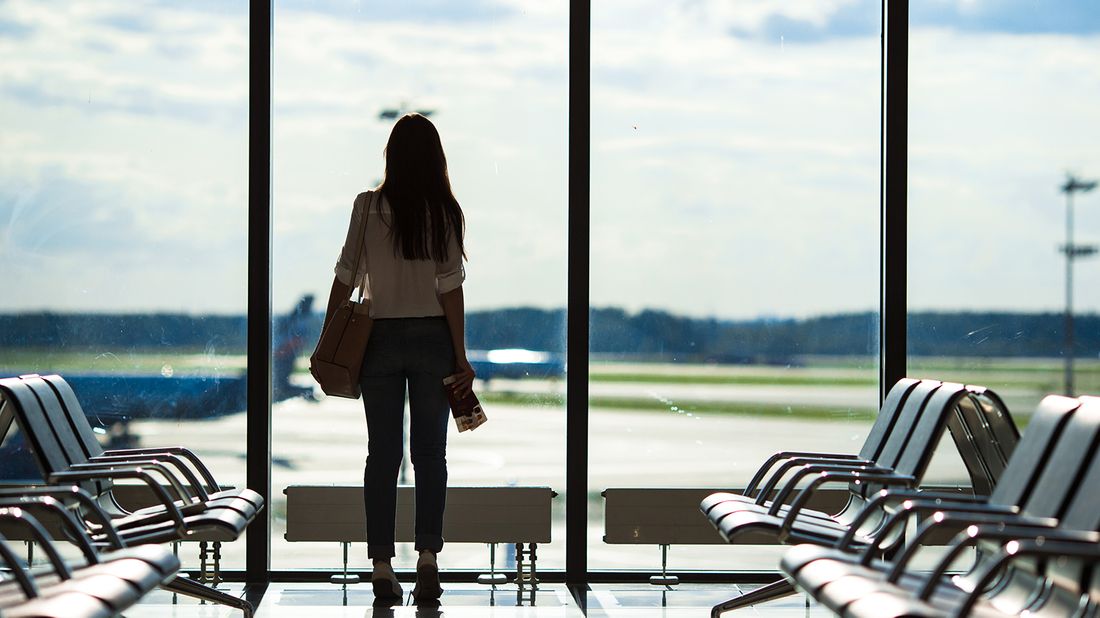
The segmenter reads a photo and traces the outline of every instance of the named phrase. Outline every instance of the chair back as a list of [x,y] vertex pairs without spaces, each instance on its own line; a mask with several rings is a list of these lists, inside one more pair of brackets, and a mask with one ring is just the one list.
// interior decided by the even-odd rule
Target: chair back
[[[1080,404],[1072,413],[1049,460],[1039,476],[1023,510],[1028,515],[1059,518],[1059,529],[1079,531],[1100,531],[1100,493],[1093,488],[1100,487],[1100,400],[1092,401],[1049,396],[1039,406],[1066,410],[1072,401]],[[1043,562],[1032,558],[1014,560],[1012,567],[1002,574],[994,589],[994,595],[1002,605],[1033,599],[1027,607],[1039,602],[1047,610],[1075,608],[1081,594],[1088,592],[1082,586],[1083,576],[1088,572],[1086,565],[1076,559],[1068,558]],[[985,541],[978,544],[982,554],[992,555],[1001,550],[999,542]],[[1024,434],[1026,439],[1033,429],[1034,420]]]
[[81,451],[86,459],[92,458],[103,454],[104,449],[97,439],[84,411],[72,387],[60,375],[52,374],[50,375],[42,376],[42,380],[48,384],[57,396],[66,414],[66,420],[77,441]]
[[[1060,523],[1060,527],[1070,530],[1085,531],[1100,531],[1100,449],[1094,442],[1091,457],[1082,458],[1088,463],[1079,471],[1078,477],[1073,480],[1072,485],[1077,490],[1072,492],[1071,498]],[[1068,558],[1049,561],[1046,573],[1053,583],[1067,589],[1076,591],[1080,590],[1082,578],[1087,572],[1086,565],[1077,559]],[[1083,407],[1091,407],[1100,403],[1086,402]]]
[[[0,394],[11,411],[26,440],[30,446],[44,480],[52,474],[67,471],[73,462],[71,458],[73,449],[80,451],[71,432],[67,430],[58,432],[50,418],[64,420],[64,413],[60,408],[60,402],[49,387],[38,375],[0,379]],[[101,484],[93,481],[84,481],[77,484],[86,491],[99,496],[104,490]]]
[[[938,389],[942,383],[936,380],[922,379],[914,386],[905,400],[897,419],[880,452],[879,457],[874,460],[880,466],[891,469],[895,469],[929,400]],[[868,485],[851,483],[849,487],[851,493],[855,496],[869,496]]]
[[1014,452],[992,492],[989,500],[991,504],[1007,506],[1025,506],[1038,480],[1039,476],[1052,456],[1074,412],[1082,403],[1077,399],[1050,394],[1040,402]]
[[[946,428],[948,419],[954,413],[959,402],[965,400],[969,392],[963,384],[943,382],[929,397],[894,468],[897,473],[914,477],[919,484]],[[882,488],[872,484],[874,492]]]
[[1062,517],[1075,495],[1082,493],[1097,493],[1094,488],[1087,488],[1077,485],[1094,456],[1100,434],[1100,403],[1081,403],[1072,414],[1053,452],[1034,485],[1023,509],[1024,513],[1038,517]]
[[1018,432],[1011,417],[998,396],[984,387],[967,385],[967,396],[958,401],[947,420],[947,430],[952,439],[970,478],[972,491],[977,495],[989,496],[1002,474],[1018,439]]
[[877,461],[888,438],[895,429],[905,402],[920,380],[911,378],[902,378],[888,392],[877,415],[874,423],[868,433],[861,449],[858,454],[863,459]]

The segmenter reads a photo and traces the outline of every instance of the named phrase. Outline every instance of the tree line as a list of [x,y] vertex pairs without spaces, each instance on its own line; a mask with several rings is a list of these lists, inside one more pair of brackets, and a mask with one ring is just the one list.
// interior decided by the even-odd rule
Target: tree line
[[[863,312],[794,319],[726,320],[688,317],[654,309],[631,313],[619,308],[594,308],[590,315],[590,351],[594,356],[640,360],[767,364],[795,363],[804,355],[863,356],[878,354],[878,313]],[[245,316],[170,314],[71,314],[43,313],[0,314],[0,349],[33,348],[99,352],[112,349],[150,349],[170,347],[214,353],[243,353],[246,345]],[[1064,315],[1060,313],[958,312],[911,312],[908,319],[908,351],[915,356],[1020,357],[1057,357],[1063,354]],[[523,348],[561,353],[565,350],[566,313],[564,309],[508,308],[470,312],[467,317],[467,338],[470,349]],[[1075,354],[1080,357],[1100,356],[1100,314],[1075,316]],[[321,328],[322,315],[313,313],[297,323],[291,334],[315,340]]]

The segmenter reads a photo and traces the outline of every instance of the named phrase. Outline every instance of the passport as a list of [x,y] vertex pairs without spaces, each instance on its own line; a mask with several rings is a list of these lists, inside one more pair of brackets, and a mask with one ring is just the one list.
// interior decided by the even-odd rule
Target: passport
[[459,432],[475,429],[486,422],[487,418],[480,402],[472,391],[460,398],[452,386],[457,380],[456,376],[449,376],[443,379],[444,387],[455,422]]

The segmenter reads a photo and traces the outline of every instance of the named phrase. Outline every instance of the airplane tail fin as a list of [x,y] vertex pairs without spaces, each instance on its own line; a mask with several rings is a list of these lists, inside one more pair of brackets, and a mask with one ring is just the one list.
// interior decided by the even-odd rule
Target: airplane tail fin
[[273,336],[273,396],[276,401],[303,394],[303,387],[292,385],[290,381],[297,359],[309,343],[316,339],[316,320],[312,310],[314,298],[313,294],[305,294],[292,311],[276,320]]

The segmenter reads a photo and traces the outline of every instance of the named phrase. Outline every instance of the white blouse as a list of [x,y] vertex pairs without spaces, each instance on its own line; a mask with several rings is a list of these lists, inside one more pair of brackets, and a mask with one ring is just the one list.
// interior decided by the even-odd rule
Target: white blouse
[[[453,229],[448,232],[448,260],[441,262],[426,260],[409,260],[395,254],[388,221],[393,220],[389,202],[380,191],[372,190],[360,194],[355,198],[346,239],[335,268],[336,277],[347,286],[364,289],[364,297],[370,299],[370,315],[374,318],[426,317],[444,315],[438,296],[461,286],[465,278],[462,256]],[[361,222],[369,203],[370,209],[366,226],[365,241],[359,246],[358,271],[352,272],[356,267],[356,246],[361,236]]]

